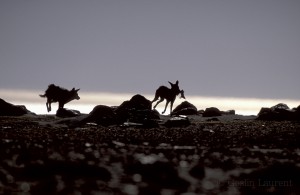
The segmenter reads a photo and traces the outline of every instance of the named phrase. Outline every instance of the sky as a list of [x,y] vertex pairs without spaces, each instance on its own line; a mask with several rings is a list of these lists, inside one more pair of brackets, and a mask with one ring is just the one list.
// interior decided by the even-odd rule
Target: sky
[[169,85],[167,81],[174,82],[178,79],[180,88],[185,90],[185,96],[203,96],[245,98],[288,99],[300,100],[300,85],[300,0],[253,0],[249,1],[237,0],[95,0],[0,0],[0,89],[25,90],[35,90],[43,93],[49,84],[53,83],[69,89],[73,87],[80,88],[80,92],[93,92],[153,94],[160,85]]

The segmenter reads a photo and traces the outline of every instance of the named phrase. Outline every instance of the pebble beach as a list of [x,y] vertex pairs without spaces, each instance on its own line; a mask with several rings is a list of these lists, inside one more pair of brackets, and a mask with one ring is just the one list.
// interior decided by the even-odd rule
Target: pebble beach
[[[166,127],[162,125],[154,128],[142,128],[135,126],[114,125],[105,127],[91,122],[77,127],[70,127],[63,122],[67,120],[51,115],[24,115],[22,116],[0,116],[0,152],[1,156],[0,173],[0,193],[7,194],[193,194],[251,194],[255,193],[296,194],[300,192],[300,141],[300,123],[296,121],[264,121],[256,120],[256,116],[242,116],[238,115],[214,117],[188,116],[191,124],[185,127]],[[161,116],[161,124],[171,116]]]

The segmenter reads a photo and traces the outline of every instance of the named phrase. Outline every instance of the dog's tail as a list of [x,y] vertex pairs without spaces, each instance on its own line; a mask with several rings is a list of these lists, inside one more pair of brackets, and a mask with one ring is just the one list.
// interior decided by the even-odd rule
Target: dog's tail
[[159,99],[159,95],[158,91],[156,91],[154,99],[151,101],[151,104]]
[[46,96],[46,94],[42,95],[39,95],[40,97],[45,98]]

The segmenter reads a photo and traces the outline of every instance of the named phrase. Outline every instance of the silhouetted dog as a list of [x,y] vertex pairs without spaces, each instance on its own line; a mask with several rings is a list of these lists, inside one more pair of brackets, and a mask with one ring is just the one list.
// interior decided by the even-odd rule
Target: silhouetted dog
[[165,86],[161,86],[156,90],[155,97],[152,101],[151,103],[155,102],[156,101],[160,98],[160,99],[153,108],[154,110],[158,104],[166,99],[167,102],[166,103],[164,111],[161,113],[164,114],[169,103],[170,102],[171,102],[170,109],[170,114],[171,114],[174,101],[175,101],[176,97],[180,92],[181,96],[180,98],[184,98],[185,100],[184,91],[182,90],[180,90],[178,85],[179,83],[177,80],[175,84],[174,84],[169,81],[168,82],[170,83],[171,87],[171,89],[170,89]]
[[40,97],[46,97],[47,99],[46,105],[48,113],[49,112],[51,111],[51,103],[56,102],[60,103],[58,108],[63,108],[65,104],[75,99],[78,100],[80,99],[77,92],[81,89],[76,89],[76,91],[74,87],[71,91],[60,87],[53,84],[51,84],[47,87],[49,88],[46,90],[44,95],[40,95]]

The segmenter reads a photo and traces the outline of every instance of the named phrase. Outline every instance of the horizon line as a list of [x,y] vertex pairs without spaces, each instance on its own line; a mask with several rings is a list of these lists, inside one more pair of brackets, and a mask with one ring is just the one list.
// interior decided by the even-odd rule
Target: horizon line
[[[235,110],[237,113],[253,115],[258,113],[262,107],[270,107],[275,105],[279,103],[283,103],[287,104],[291,109],[300,105],[300,100],[295,99],[269,98],[260,98],[223,97],[211,96],[191,95],[186,97],[186,99],[180,99],[179,97],[175,100],[173,108],[174,108],[184,101],[188,101],[189,102],[196,106],[198,110],[203,110],[209,107],[215,107],[220,109],[224,111],[231,110]],[[66,107],[71,107],[75,109],[80,106],[85,108],[86,111],[91,111],[92,108],[97,105],[118,106],[123,102],[129,100],[133,95],[140,94],[151,101],[155,94],[127,93],[101,92],[79,92],[80,100],[75,100],[68,103]],[[36,90],[20,90],[4,89],[0,89],[0,98],[1,98],[10,103],[25,105],[27,108],[27,105],[44,105],[46,101],[44,98],[39,97],[40,91]],[[165,101],[158,105],[158,109],[162,109],[165,105]]]
[[[31,99],[36,97],[31,95],[35,93],[37,98],[40,99],[39,94],[41,94],[45,92],[31,89],[12,89],[0,88],[0,97],[10,97],[10,94],[14,96],[18,94],[22,94],[23,96],[21,99],[17,98],[14,100],[33,100]],[[275,100],[290,101],[294,102],[298,101],[300,105],[300,99],[294,98],[277,98],[251,97],[231,96],[208,95],[196,95],[194,94],[187,96],[193,98],[197,97],[205,99],[207,98],[211,99],[211,98],[215,99],[219,98],[220,99],[234,99],[255,100],[271,101]],[[114,96],[117,95],[132,96],[138,94],[142,95],[146,97],[153,96],[154,98],[155,93],[151,94],[147,93],[143,94],[141,93],[123,92],[119,92],[99,91],[87,91],[83,92],[79,91],[79,97],[82,93],[84,96],[88,95],[90,99],[90,96],[101,96],[105,95],[109,96],[110,95]]]

